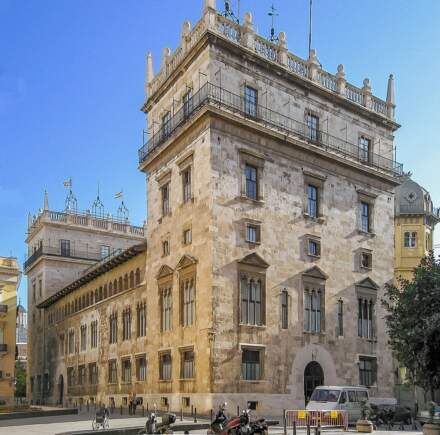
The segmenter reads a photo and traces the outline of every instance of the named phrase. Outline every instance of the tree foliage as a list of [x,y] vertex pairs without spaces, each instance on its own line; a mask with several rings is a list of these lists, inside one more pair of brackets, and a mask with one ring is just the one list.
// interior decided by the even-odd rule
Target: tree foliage
[[26,371],[23,367],[22,365],[17,363],[16,366],[16,382],[15,397],[25,397],[26,395]]
[[407,369],[409,381],[414,384],[433,394],[433,391],[440,388],[440,263],[432,253],[421,261],[420,265],[415,269],[413,281],[399,279],[398,286],[392,285],[386,285],[386,297],[382,302],[387,311],[386,320],[389,337],[389,343],[399,363]]

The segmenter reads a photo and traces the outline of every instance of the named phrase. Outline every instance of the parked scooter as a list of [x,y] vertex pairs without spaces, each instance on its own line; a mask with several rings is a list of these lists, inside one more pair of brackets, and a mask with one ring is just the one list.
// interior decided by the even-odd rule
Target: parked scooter
[[158,417],[156,409],[156,406],[154,406],[154,410],[150,412],[148,416],[146,421],[145,428],[138,432],[139,435],[150,434],[172,434],[173,432],[170,426],[176,421],[176,415],[171,413],[167,413],[163,415],[160,422],[158,421]]

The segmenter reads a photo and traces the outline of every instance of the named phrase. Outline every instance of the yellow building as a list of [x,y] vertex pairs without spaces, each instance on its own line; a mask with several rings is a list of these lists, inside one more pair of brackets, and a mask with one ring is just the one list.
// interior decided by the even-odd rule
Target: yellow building
[[412,279],[413,271],[420,263],[421,259],[433,249],[433,233],[435,225],[439,222],[439,209],[434,209],[429,193],[422,187],[414,181],[408,175],[400,186],[396,189],[395,208],[395,278],[401,277],[408,279]]
[[0,404],[9,404],[13,402],[15,386],[14,382],[15,362],[16,334],[16,320],[17,290],[20,281],[21,273],[16,259],[9,257],[0,257]]

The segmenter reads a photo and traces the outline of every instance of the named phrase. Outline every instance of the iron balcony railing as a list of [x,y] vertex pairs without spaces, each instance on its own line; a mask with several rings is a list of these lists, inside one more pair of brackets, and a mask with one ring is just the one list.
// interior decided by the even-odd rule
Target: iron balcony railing
[[79,251],[72,248],[68,249],[59,247],[40,246],[36,251],[31,254],[25,262],[24,267],[25,270],[39,258],[43,255],[47,255],[54,256],[97,261],[101,260],[101,252],[87,251]]
[[7,314],[8,312],[8,305],[4,304],[0,304],[0,315]]
[[0,352],[5,353],[7,352],[7,344],[3,343],[0,343]]
[[401,176],[403,172],[403,166],[394,160],[372,152],[341,138],[331,135],[324,131],[311,128],[305,123],[286,116],[261,105],[248,101],[243,96],[232,93],[223,88],[208,82],[201,87],[199,91],[194,94],[190,102],[184,105],[170,117],[158,131],[154,132],[139,150],[139,162],[142,163],[159,149],[166,140],[195,113],[205,105],[210,105],[221,108],[239,115],[289,136],[297,137],[328,152],[337,154],[345,158],[359,162],[372,168],[384,171],[394,176]]

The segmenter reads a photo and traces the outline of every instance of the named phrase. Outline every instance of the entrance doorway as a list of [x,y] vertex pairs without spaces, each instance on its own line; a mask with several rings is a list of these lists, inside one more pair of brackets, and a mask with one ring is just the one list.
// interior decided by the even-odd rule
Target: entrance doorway
[[315,361],[311,361],[306,367],[304,373],[304,389],[305,403],[307,404],[315,388],[316,387],[324,384],[324,373],[320,364]]
[[62,373],[59,377],[58,385],[59,399],[59,403],[62,407],[63,406],[63,402],[64,384],[63,376]]

